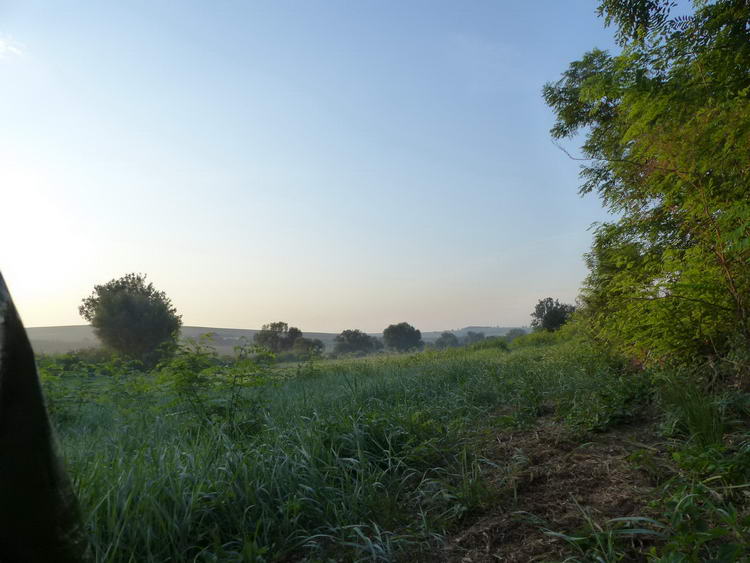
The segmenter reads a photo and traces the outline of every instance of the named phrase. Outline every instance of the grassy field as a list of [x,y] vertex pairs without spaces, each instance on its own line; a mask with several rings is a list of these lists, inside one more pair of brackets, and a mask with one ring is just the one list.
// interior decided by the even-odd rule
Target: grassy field
[[[645,373],[574,339],[531,337],[519,339],[509,351],[492,347],[353,360],[321,361],[281,367],[247,353],[228,363],[201,346],[187,349],[162,368],[146,373],[123,361],[87,362],[75,356],[41,357],[40,370],[64,457],[77,486],[95,561],[338,561],[453,560],[492,561],[516,544],[516,560],[633,561],[742,561],[750,534],[745,488],[750,472],[750,434],[746,433],[747,396],[739,392],[695,400],[696,383],[670,380],[680,375]],[[601,499],[576,497],[575,483],[589,478],[589,486],[602,488]],[[508,530],[525,530],[520,538]],[[558,515],[556,505],[568,507]]]

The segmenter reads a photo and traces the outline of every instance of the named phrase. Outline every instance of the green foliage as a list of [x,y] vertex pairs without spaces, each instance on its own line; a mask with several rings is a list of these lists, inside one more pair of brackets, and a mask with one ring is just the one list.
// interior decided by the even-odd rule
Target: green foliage
[[[654,376],[590,339],[574,322],[555,332],[537,332],[514,339],[508,352],[492,337],[474,345],[413,354],[330,360],[314,359],[292,367],[274,365],[273,354],[253,346],[239,345],[233,358],[218,358],[207,339],[183,344],[174,356],[149,373],[121,360],[41,357],[43,382],[67,461],[76,480],[96,561],[233,560],[414,560],[440,547],[442,535],[482,508],[499,502],[486,476],[517,472],[518,459],[484,461],[478,444],[511,428],[532,427],[539,416],[553,417],[587,442],[594,433],[641,420],[658,408],[670,437],[667,451],[649,447],[628,457],[659,485],[652,506],[641,516],[600,520],[583,506],[584,527],[550,533],[569,544],[574,556],[569,562],[650,557],[654,561],[742,561],[746,554],[750,526],[746,491],[750,473],[750,437],[747,433],[750,399],[741,393],[709,395],[712,378],[694,379],[689,373],[662,370]],[[720,418],[713,438],[701,439],[703,411]],[[683,397],[703,397],[709,408]]]
[[[582,336],[560,331],[554,334],[558,343],[554,346],[544,346],[541,350],[544,368],[560,377],[553,387],[554,395],[547,401],[553,404],[557,415],[574,429],[580,432],[602,432],[624,423],[629,423],[639,419],[649,407],[654,392],[650,373],[631,368],[623,358],[604,349]],[[529,335],[522,338],[538,339],[537,334],[551,334],[542,332]],[[543,346],[537,342],[533,346]]]
[[659,507],[662,512],[662,519],[666,524],[665,533],[667,540],[662,547],[651,549],[651,560],[659,562],[727,561],[746,561],[750,554],[750,512],[747,505],[747,483],[750,478],[750,437],[746,434],[739,437],[738,446],[733,448],[717,445],[709,447],[689,445],[674,452],[673,457],[677,465],[677,472],[661,489]]
[[273,367],[270,356],[251,346],[241,346],[231,361],[217,357],[207,338],[184,345],[152,374],[133,370],[99,375],[107,362],[86,364],[45,358],[49,368],[44,382],[48,397],[58,398],[53,413],[67,458],[76,477],[96,560],[183,560],[197,557],[231,559],[246,551],[267,558],[356,560],[376,555],[384,559],[434,547],[440,533],[491,500],[483,477],[486,467],[470,446],[486,425],[507,424],[496,409],[510,412],[510,425],[527,424],[587,376],[587,371],[574,371],[595,358],[566,359],[571,350],[531,347],[509,354],[497,346],[474,350],[456,348],[439,352],[361,360],[313,361],[290,371]]
[[170,384],[177,397],[188,403],[190,412],[196,413],[203,417],[209,417],[206,395],[213,385],[216,371],[221,364],[214,349],[210,347],[210,336],[206,335],[197,341],[189,340],[180,345],[175,355],[167,361],[163,362],[159,367],[161,381]]
[[475,343],[470,345],[470,350],[476,350],[497,349],[506,351],[509,349],[508,342],[507,338],[503,336],[487,338],[480,340]]
[[591,513],[574,501],[584,519],[585,527],[572,534],[548,530],[544,531],[547,535],[561,539],[568,543],[583,559],[573,558],[566,558],[566,562],[582,561],[603,562],[607,563],[627,560],[627,553],[628,547],[632,549],[636,541],[646,538],[664,538],[663,530],[665,524],[646,517],[623,517],[608,519],[603,525],[598,523]]
[[323,353],[325,346],[323,342],[319,339],[310,339],[303,337],[299,337],[295,339],[292,350],[295,355],[300,358],[307,358],[318,357]]
[[359,353],[364,354],[372,353],[382,346],[377,338],[371,336],[357,329],[349,329],[343,331],[335,337],[335,341],[334,354],[355,354]]
[[[750,557],[750,512],[747,497],[750,462],[747,397],[736,390],[746,385],[750,353],[750,204],[747,198],[750,172],[750,5],[743,0],[695,1],[692,15],[672,17],[673,2],[666,0],[601,0],[599,11],[607,24],[615,24],[622,52],[614,56],[595,49],[571,65],[558,83],[546,85],[543,96],[558,116],[551,135],[556,138],[572,138],[584,131],[581,193],[596,192],[617,220],[597,226],[591,251],[586,257],[589,272],[572,332],[631,359],[619,369],[612,365],[603,372],[606,385],[576,383],[572,400],[563,401],[559,408],[569,422],[597,430],[600,419],[608,424],[624,415],[631,418],[630,405],[644,404],[655,394],[664,430],[671,439],[670,459],[660,459],[651,452],[631,456],[661,487],[651,509],[659,513],[661,541],[649,550],[649,560],[661,562],[744,561]],[[625,556],[611,529],[593,528],[586,534],[566,536],[586,559],[617,560]],[[658,369],[652,378],[638,368]],[[518,342],[521,351],[536,342]],[[572,347],[575,337],[558,345]]]
[[97,285],[90,296],[83,299],[79,311],[82,317],[91,323],[97,336],[105,346],[125,356],[148,363],[155,363],[159,357],[169,353],[176,341],[181,322],[181,318],[165,293],[156,290],[151,283],[146,283],[146,275],[131,273],[102,285]]
[[526,330],[522,328],[511,328],[504,336],[504,337],[508,343],[519,337],[528,334]]
[[383,332],[383,337],[384,343],[387,348],[402,352],[420,349],[423,347],[423,343],[420,331],[404,321],[400,323],[389,325]]
[[478,343],[485,339],[485,333],[481,332],[468,331],[466,335],[462,340],[462,344],[466,346],[470,346],[474,344]]
[[[390,560],[407,552],[433,549],[441,531],[482,506],[490,498],[482,479],[485,467],[468,446],[468,439],[501,397],[499,384],[488,378],[487,360],[474,360],[459,356],[442,358],[401,356],[375,361],[317,362],[293,376],[270,368],[265,357],[249,346],[240,349],[231,363],[215,357],[208,340],[186,344],[154,373],[112,403],[109,390],[122,389],[123,381],[115,377],[79,377],[68,371],[50,378],[89,397],[81,409],[55,414],[66,456],[76,478],[96,561],[233,560],[258,556],[266,559],[359,560]],[[249,374],[247,385],[233,383],[235,374]]]
[[[255,350],[240,346],[236,351],[236,357],[230,365],[221,361],[211,343],[211,334],[206,334],[198,340],[188,340],[180,346],[174,356],[157,366],[158,382],[171,388],[176,399],[171,403],[201,423],[234,424],[239,416],[243,420],[242,425],[245,432],[258,426],[258,419],[252,416],[258,407],[258,394],[248,395],[247,389],[267,384],[266,373],[272,358],[263,350]],[[240,408],[245,411],[241,417],[239,413]]]
[[667,416],[666,425],[670,433],[680,433],[688,439],[702,447],[708,447],[723,443],[724,435],[728,429],[725,414],[725,405],[720,397],[713,396],[705,383],[698,378],[695,373],[685,373],[678,372],[659,375],[658,384],[660,400]]
[[620,44],[626,44],[630,41],[642,41],[649,31],[662,31],[669,21],[668,17],[671,10],[676,4],[673,0],[601,0],[598,10],[599,15],[604,16],[607,27],[614,23],[617,27],[617,38]]
[[296,340],[303,337],[302,331],[295,327],[289,327],[287,323],[283,322],[273,322],[262,326],[261,330],[254,335],[254,341],[256,345],[265,348],[273,353],[277,353],[292,350],[295,344]]
[[434,343],[434,346],[438,349],[443,349],[448,348],[455,347],[459,346],[459,341],[457,336],[451,332],[445,331],[438,337]]
[[573,138],[580,130],[586,131],[581,193],[597,192],[609,210],[620,219],[599,226],[587,261],[590,271],[582,298],[583,316],[595,336],[646,364],[659,365],[665,362],[685,364],[726,354],[735,336],[750,342],[750,268],[750,203],[746,195],[750,177],[750,77],[746,71],[750,63],[750,6],[743,0],[721,0],[695,3],[695,11],[691,16],[671,17],[670,2],[646,0],[604,0],[599,8],[607,23],[616,24],[623,51],[615,56],[595,49],[571,65],[559,82],[545,86],[544,97],[558,117],[551,134],[556,138]]
[[567,322],[576,309],[573,305],[565,304],[560,303],[557,299],[553,300],[550,296],[539,301],[531,315],[532,318],[531,325],[535,330],[544,330],[550,332],[558,330]]
[[522,335],[514,339],[509,345],[510,349],[515,349],[533,346],[545,346],[560,342],[564,339],[564,335],[561,331],[555,332],[539,331],[541,332],[534,332]]
[[649,378],[643,374],[634,373],[617,375],[607,373],[598,375],[599,380],[578,386],[572,394],[564,397],[558,409],[567,422],[578,429],[599,432],[605,431],[620,424],[633,422],[641,417],[648,406],[651,394],[651,387]]
[[[46,355],[37,358],[39,375],[44,387],[47,411],[57,421],[73,422],[81,418],[102,391],[101,387],[109,387],[105,380],[115,381],[117,386],[107,390],[106,394],[114,403],[129,392],[128,386],[143,374],[143,364],[135,360],[126,359],[116,355],[103,353],[100,349],[96,354],[89,351],[76,352],[54,356]],[[100,385],[91,385],[95,381]]]

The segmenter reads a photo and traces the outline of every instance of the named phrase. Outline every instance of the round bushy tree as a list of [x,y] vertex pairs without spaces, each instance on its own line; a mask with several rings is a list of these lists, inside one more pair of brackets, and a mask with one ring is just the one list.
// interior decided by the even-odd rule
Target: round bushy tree
[[296,327],[289,327],[286,322],[279,321],[266,324],[254,335],[254,343],[274,353],[278,353],[294,349],[295,341],[303,337],[303,332]]
[[536,330],[555,331],[562,327],[569,319],[575,310],[575,306],[568,304],[560,303],[559,300],[548,297],[539,301],[531,315],[532,319],[531,326]]
[[118,279],[114,279],[103,285],[96,285],[91,295],[83,299],[79,309],[80,315],[92,325],[97,336],[105,346],[128,357],[151,363],[159,357],[159,348],[166,349],[165,345],[175,341],[181,324],[181,317],[164,292],[157,291],[151,283],[147,283],[145,274],[130,273]]
[[404,321],[400,323],[390,325],[383,331],[383,339],[386,347],[392,349],[402,352],[415,349],[422,349],[423,343],[420,331]]
[[434,344],[437,349],[443,349],[451,347],[455,347],[459,346],[459,341],[456,335],[449,331],[444,331],[436,340]]
[[335,337],[335,345],[334,352],[338,354],[355,353],[369,353],[377,350],[377,339],[357,329],[349,329],[344,331]]

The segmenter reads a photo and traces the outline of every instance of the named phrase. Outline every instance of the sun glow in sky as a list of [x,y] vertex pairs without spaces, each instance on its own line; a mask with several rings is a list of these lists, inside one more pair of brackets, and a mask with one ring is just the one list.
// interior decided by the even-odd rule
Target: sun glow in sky
[[553,117],[541,99],[541,87],[592,47],[612,48],[611,33],[595,15],[596,1],[488,2],[397,1],[132,2],[0,2],[0,266],[27,326],[83,324],[76,308],[95,285],[130,272],[141,272],[169,295],[188,325],[249,328],[280,319],[308,331],[379,330],[393,322],[407,321],[426,331],[473,325],[526,325],[535,301],[549,295],[572,303],[586,273],[582,258],[591,243],[590,223],[607,219],[596,198],[577,196],[578,166],[551,143],[548,133]]

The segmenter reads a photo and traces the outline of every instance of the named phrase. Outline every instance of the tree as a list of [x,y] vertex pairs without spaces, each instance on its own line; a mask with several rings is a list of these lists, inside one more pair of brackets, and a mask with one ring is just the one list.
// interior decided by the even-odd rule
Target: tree
[[606,207],[619,219],[598,226],[591,251],[586,258],[590,272],[582,294],[583,315],[595,337],[647,363],[683,362],[727,352],[735,341],[750,342],[750,204],[747,194],[750,181],[750,72],[750,4],[745,0],[719,0],[695,3],[692,15],[671,17],[669,0],[603,0],[598,8],[606,23],[615,25],[622,52],[614,56],[596,49],[571,64],[559,82],[544,87],[544,98],[557,115],[551,133],[554,138],[572,138],[584,131],[581,193],[597,192]]
[[539,301],[531,315],[532,319],[531,326],[536,330],[555,331],[562,327],[569,319],[575,309],[574,305],[562,304],[557,299],[553,300],[550,296]]
[[319,356],[323,353],[325,346],[323,342],[319,339],[310,339],[300,336],[294,340],[292,351],[299,356],[306,356],[308,357]]
[[123,355],[149,363],[156,361],[162,352],[176,341],[181,324],[181,317],[166,294],[155,289],[152,283],[146,283],[146,275],[131,273],[118,279],[114,279],[103,285],[96,285],[91,295],[83,299],[79,309],[79,314],[92,325],[97,336],[105,346]]
[[290,327],[287,332],[283,339],[282,345],[284,349],[290,349],[294,348],[297,340],[303,338],[303,332],[299,329],[295,327]]
[[459,341],[456,335],[448,331],[444,331],[436,340],[434,344],[437,349],[443,349],[451,347],[455,347],[459,346]]
[[468,346],[481,341],[485,339],[485,333],[481,332],[468,331],[466,335],[463,339],[463,345]]
[[370,353],[376,350],[378,346],[377,339],[357,329],[345,330],[334,338],[335,344],[334,351],[336,354],[357,353]]
[[274,353],[277,353],[290,350],[294,347],[295,341],[303,336],[302,331],[295,327],[289,327],[287,323],[283,322],[273,322],[262,326],[261,330],[254,335],[254,343]]
[[508,343],[519,337],[527,334],[527,331],[522,328],[511,328],[504,336],[504,337]]
[[423,348],[423,344],[420,331],[404,321],[398,324],[391,324],[384,330],[383,335],[384,344],[388,348],[402,352],[410,350]]

